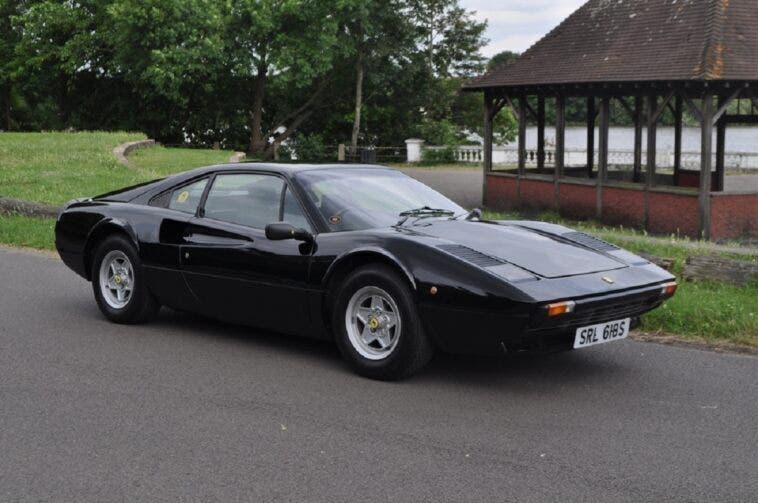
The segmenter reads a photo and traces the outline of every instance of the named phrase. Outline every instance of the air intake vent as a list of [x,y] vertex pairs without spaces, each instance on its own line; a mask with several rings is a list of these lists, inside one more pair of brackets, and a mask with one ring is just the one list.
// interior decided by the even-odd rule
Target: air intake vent
[[570,232],[562,235],[561,237],[598,251],[610,251],[619,249],[617,246],[595,237],[582,232]]
[[451,245],[438,245],[438,248],[459,258],[480,267],[490,267],[503,264],[504,262],[495,258],[472,249],[462,245],[449,244]]

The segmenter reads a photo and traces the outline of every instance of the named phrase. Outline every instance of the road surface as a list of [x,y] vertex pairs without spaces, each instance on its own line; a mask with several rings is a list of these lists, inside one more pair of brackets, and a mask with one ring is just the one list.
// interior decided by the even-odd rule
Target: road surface
[[118,326],[104,320],[93,303],[90,285],[67,270],[57,259],[35,253],[0,248],[0,501],[313,501],[336,502],[411,501],[755,501],[758,487],[758,358],[627,341],[548,357],[486,358],[437,357],[423,374],[400,383],[375,382],[350,374],[331,344],[267,334],[166,311],[155,322],[140,326]]

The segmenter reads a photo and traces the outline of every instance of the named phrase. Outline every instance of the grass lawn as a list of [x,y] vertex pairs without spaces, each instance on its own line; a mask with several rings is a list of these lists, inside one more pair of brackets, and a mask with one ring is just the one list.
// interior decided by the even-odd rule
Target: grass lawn
[[178,149],[158,147],[137,152],[130,157],[138,169],[131,169],[116,162],[111,150],[119,144],[146,138],[142,133],[70,132],[51,132],[47,133],[0,133],[0,196],[4,196],[60,206],[71,198],[93,196],[126,186],[157,178],[203,165],[227,161],[232,152],[194,149]]
[[[143,134],[119,132],[51,132],[47,133],[0,133],[0,196],[4,196],[54,205],[61,205],[70,199],[97,195],[116,189],[205,165],[227,162],[233,152],[229,151],[156,147],[137,151],[128,157],[138,169],[131,169],[116,162],[111,150],[119,144],[146,138]],[[0,215],[0,243],[44,249],[53,249],[54,219]]]
[[145,173],[153,173],[157,176],[163,176],[202,166],[224,163],[228,161],[233,152],[225,150],[215,150],[191,148],[168,148],[161,146],[138,150],[129,155],[129,161]]
[[0,243],[16,246],[28,247],[40,249],[54,250],[54,234],[55,219],[49,218],[38,218],[14,215],[4,215],[0,214]]
[[648,332],[673,334],[697,338],[712,342],[721,341],[758,347],[758,278],[743,287],[716,281],[682,281],[681,274],[687,256],[714,254],[734,259],[758,262],[758,252],[755,248],[742,251],[735,246],[716,246],[711,243],[675,237],[665,238],[647,236],[644,232],[632,229],[605,226],[591,222],[581,222],[566,220],[551,212],[529,217],[516,213],[503,213],[485,212],[485,217],[492,219],[532,219],[550,221],[587,232],[636,253],[642,252],[673,260],[673,273],[679,278],[679,287],[676,295],[657,310],[643,316],[641,330]]

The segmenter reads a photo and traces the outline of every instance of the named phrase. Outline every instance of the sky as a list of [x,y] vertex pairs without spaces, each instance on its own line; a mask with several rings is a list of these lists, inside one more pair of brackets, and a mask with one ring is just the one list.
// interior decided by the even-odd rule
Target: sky
[[482,50],[484,56],[489,57],[504,50],[523,52],[547,33],[587,0],[460,0],[460,5],[470,11],[476,11],[476,18],[480,20],[488,20],[488,26],[485,35],[489,42]]

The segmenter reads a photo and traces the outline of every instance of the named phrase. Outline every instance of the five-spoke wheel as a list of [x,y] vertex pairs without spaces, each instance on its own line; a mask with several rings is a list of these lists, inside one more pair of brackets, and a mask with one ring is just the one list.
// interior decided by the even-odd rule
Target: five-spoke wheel
[[336,341],[343,355],[359,374],[376,379],[397,379],[414,373],[426,364],[432,356],[433,346],[425,334],[417,313],[413,296],[407,280],[390,267],[382,264],[373,264],[362,267],[350,274],[342,283],[333,306],[332,322]]
[[141,261],[135,247],[127,237],[119,234],[107,237],[97,244],[93,253],[91,276],[95,298],[102,313],[110,320],[121,323],[138,323],[147,320],[159,311],[160,305],[147,288]]
[[134,273],[132,265],[125,253],[119,250],[111,250],[104,258],[101,263],[99,276],[100,286],[104,299],[109,305],[115,309],[120,309],[127,305],[131,297],[134,285]]

